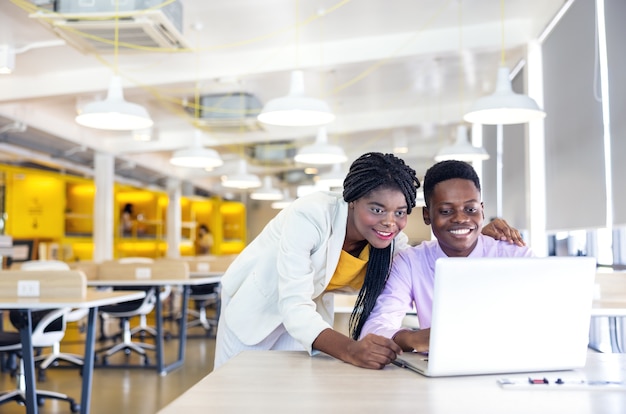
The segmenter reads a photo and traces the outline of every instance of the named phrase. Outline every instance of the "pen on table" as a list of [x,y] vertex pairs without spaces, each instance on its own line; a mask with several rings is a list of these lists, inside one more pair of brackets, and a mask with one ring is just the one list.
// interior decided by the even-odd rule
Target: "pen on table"
[[398,359],[390,361],[392,364],[402,368],[407,368],[407,366],[405,362],[401,360],[396,360]]

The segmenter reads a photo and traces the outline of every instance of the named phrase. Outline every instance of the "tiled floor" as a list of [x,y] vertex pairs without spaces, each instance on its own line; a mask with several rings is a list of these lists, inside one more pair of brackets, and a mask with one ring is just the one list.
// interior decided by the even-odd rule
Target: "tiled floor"
[[[139,414],[153,414],[163,407],[209,373],[213,367],[215,340],[204,335],[204,330],[200,328],[191,328],[187,342],[185,364],[164,376],[160,376],[155,369],[139,368],[95,368],[93,379],[91,413],[96,414],[126,413]],[[37,382],[37,388],[66,393],[80,401],[81,379],[78,369],[67,367],[56,367],[47,370],[45,382]],[[82,335],[75,324],[70,324],[61,351],[82,353],[83,348]],[[70,413],[69,403],[63,401],[47,400],[38,410],[43,414]],[[21,414],[26,412],[26,408],[12,401],[0,405],[0,414]],[[16,387],[15,379],[7,372],[0,372],[0,390],[10,390]],[[171,339],[166,342],[165,361],[174,361],[178,347],[178,340]],[[111,366],[116,362],[126,362],[122,352],[110,358]],[[139,362],[138,357],[131,355],[130,362]],[[98,342],[95,349],[103,347],[106,343]],[[154,351],[148,351],[152,354],[151,363],[155,362]],[[166,326],[166,329],[175,329],[175,326]]]

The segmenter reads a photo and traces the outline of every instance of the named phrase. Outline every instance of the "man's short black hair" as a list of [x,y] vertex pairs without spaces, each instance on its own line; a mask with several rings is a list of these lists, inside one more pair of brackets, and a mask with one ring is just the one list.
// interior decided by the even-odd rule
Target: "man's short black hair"
[[469,180],[473,182],[479,192],[481,192],[481,188],[479,178],[472,166],[467,162],[455,160],[446,160],[435,164],[427,170],[423,182],[424,199],[427,207],[430,205],[430,201],[435,187],[439,182],[457,178]]

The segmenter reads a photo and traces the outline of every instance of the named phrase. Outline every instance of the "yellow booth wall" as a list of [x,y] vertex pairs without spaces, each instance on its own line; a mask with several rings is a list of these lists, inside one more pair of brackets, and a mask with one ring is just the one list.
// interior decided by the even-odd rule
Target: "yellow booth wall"
[[33,173],[9,172],[7,182],[7,233],[16,238],[61,238],[64,233],[64,223],[63,219],[65,203],[65,181],[58,178],[42,174]]

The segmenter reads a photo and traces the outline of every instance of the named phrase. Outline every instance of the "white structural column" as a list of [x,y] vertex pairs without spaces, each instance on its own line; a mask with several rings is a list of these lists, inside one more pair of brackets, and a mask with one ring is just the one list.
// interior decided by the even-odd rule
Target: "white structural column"
[[[471,124],[471,142],[473,146],[478,147],[483,147],[483,124]],[[472,164],[478,176],[482,187],[483,181],[484,183],[483,176],[483,161],[473,161]],[[483,191],[484,194],[484,188]]]
[[114,156],[110,154],[102,153],[97,152],[94,157],[95,173],[95,195],[94,199],[93,236],[94,247],[93,260],[97,263],[107,260],[113,259],[114,209]]
[[597,29],[600,73],[600,77],[602,104],[603,132],[605,176],[606,206],[606,229],[612,229],[613,225],[614,208],[612,175],[611,138],[610,105],[608,62],[607,39],[606,27],[605,4],[605,0],[596,0],[596,25]]
[[181,233],[182,223],[181,198],[182,194],[181,181],[170,177],[167,181],[167,191],[168,197],[166,237],[167,243],[167,247],[166,258],[179,258],[180,256]]
[[[528,150],[527,171],[528,175],[526,192],[528,196],[527,206],[529,229],[529,238],[527,242],[537,256],[548,256],[548,244],[546,228],[546,181],[545,130],[544,119],[533,121],[528,124]],[[528,43],[528,61],[527,65],[528,85],[528,95],[535,100],[540,107],[544,108],[543,83],[543,70],[542,47],[538,40]]]

